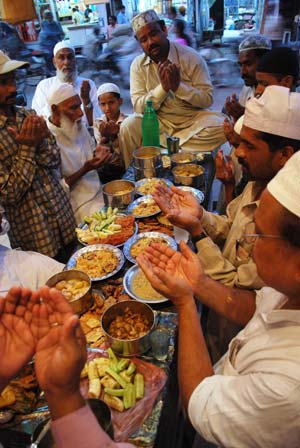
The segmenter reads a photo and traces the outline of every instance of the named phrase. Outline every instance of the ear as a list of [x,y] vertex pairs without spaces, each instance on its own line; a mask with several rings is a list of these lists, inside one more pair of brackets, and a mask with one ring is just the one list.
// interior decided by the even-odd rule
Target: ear
[[119,105],[121,106],[123,103],[123,99],[121,96],[119,99]]
[[54,68],[57,68],[55,60],[55,58],[54,56],[52,60],[54,66],[56,67]]
[[294,154],[294,150],[292,146],[284,146],[280,151],[280,156],[279,163],[281,169],[285,164],[292,156]]
[[61,123],[61,114],[57,105],[53,104],[51,107],[51,121],[55,126],[60,127]]
[[295,82],[294,84],[294,79],[292,75],[287,75],[280,81],[280,85],[284,87],[286,87],[290,89],[293,89]]

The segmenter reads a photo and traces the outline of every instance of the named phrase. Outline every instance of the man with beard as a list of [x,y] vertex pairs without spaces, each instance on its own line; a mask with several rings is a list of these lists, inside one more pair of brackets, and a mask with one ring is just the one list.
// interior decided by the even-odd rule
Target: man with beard
[[47,101],[49,92],[60,86],[63,83],[69,83],[73,85],[82,102],[82,109],[84,113],[83,117],[83,121],[86,125],[91,126],[93,125],[93,118],[100,116],[101,112],[98,105],[97,90],[94,82],[88,79],[77,76],[76,60],[75,55],[75,51],[71,44],[67,41],[61,41],[56,44],[53,51],[54,56],[53,61],[54,65],[56,68],[56,76],[42,80],[37,86],[32,102],[32,107],[38,114],[42,115],[46,118],[48,118],[50,112]]
[[[282,168],[286,162],[300,147],[300,135],[295,125],[290,139],[288,134],[292,132],[286,126],[287,119],[293,120],[289,107],[289,103],[293,104],[294,124],[300,115],[299,102],[300,94],[290,93],[289,89],[279,86],[268,86],[261,98],[249,100],[246,105],[245,121],[240,135],[241,142],[235,153],[243,171],[247,174],[250,180],[242,193],[227,205],[226,215],[220,216],[204,210],[192,195],[174,187],[170,191],[160,186],[154,197],[160,207],[172,223],[189,231],[191,238],[197,249],[197,253],[207,276],[228,286],[233,287],[252,289],[260,289],[264,283],[258,275],[256,266],[252,257],[253,245],[246,241],[242,244],[237,244],[242,235],[254,233],[254,215],[259,203],[261,194],[267,183]],[[215,362],[223,354],[229,342],[239,329],[225,321],[220,322],[211,318],[215,325],[209,325],[209,332],[211,353]]]
[[73,248],[75,223],[70,203],[60,183],[57,173],[60,163],[60,153],[54,139],[49,134],[46,123],[42,117],[36,116],[34,111],[15,106],[16,96],[15,70],[27,64],[26,63],[9,59],[4,53],[0,51],[0,198],[0,202],[4,207],[11,227],[8,233],[12,249],[19,247],[25,250],[35,251],[54,258],[59,261],[66,262]]
[[81,100],[75,89],[71,84],[64,83],[49,93],[48,103],[51,110],[51,114],[47,122],[49,130],[54,136],[61,151],[61,172],[70,195],[70,199],[77,224],[83,222],[85,216],[101,209],[104,205],[101,185],[97,171],[98,168],[108,162],[112,156],[108,148],[102,146],[101,148],[95,148],[94,142],[87,129],[82,123],[82,119],[83,113],[81,109]]
[[[211,151],[225,142],[222,126],[224,115],[207,110],[213,103],[213,89],[207,67],[205,62],[195,50],[169,41],[165,24],[158,16],[154,10],[148,10],[134,17],[132,23],[136,38],[145,54],[137,56],[131,65],[130,82],[131,98],[135,112],[140,114],[144,112],[146,101],[151,99],[159,121],[161,146],[166,147],[166,135],[180,138],[180,145],[184,150],[195,151]],[[141,118],[134,116],[128,118],[124,121],[120,135],[120,142],[125,145],[124,151],[132,150],[141,145]]]

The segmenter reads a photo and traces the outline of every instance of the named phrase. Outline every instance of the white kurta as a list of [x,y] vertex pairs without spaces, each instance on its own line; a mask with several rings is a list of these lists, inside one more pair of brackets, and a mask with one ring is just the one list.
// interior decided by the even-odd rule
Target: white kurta
[[130,89],[133,106],[136,113],[143,113],[147,99],[152,99],[153,106],[156,111],[160,123],[161,143],[165,147],[165,133],[180,138],[180,143],[183,148],[198,151],[212,150],[226,141],[222,128],[224,118],[223,114],[206,110],[213,104],[213,89],[206,64],[202,57],[193,49],[171,42],[168,58],[171,62],[180,65],[181,82],[175,93],[165,92],[160,82],[157,64],[144,54],[137,56],[131,66]]
[[265,287],[257,293],[255,314],[245,328],[231,341],[228,351],[215,367],[215,375],[204,379],[197,387],[190,398],[188,411],[191,422],[199,434],[207,440],[220,446],[234,448],[298,448],[300,444],[300,310],[292,310],[280,309],[286,299],[283,295],[271,288]]
[[[50,108],[48,104],[48,96],[56,86],[57,88],[63,83],[56,76],[40,81],[36,88],[32,101],[32,108],[36,111],[38,115],[42,115],[46,120],[50,115]],[[80,92],[82,81],[86,80],[89,81],[91,89],[90,92],[90,100],[93,105],[93,117],[98,117],[102,114],[98,104],[97,89],[93,81],[89,79],[80,77],[78,76],[74,84],[74,88],[80,97]],[[84,123],[88,125],[85,113],[82,118]],[[82,109],[84,113],[84,108],[82,103]]]
[[43,286],[51,276],[63,270],[64,265],[49,257],[35,252],[17,250],[13,250],[0,244],[0,295],[4,296],[12,286],[28,287],[32,290],[35,290]]
[[[75,141],[70,139],[61,129],[53,125],[51,122],[47,121],[48,127],[50,131],[54,136],[61,152],[61,173],[64,178],[72,175],[84,165],[86,161],[93,158],[94,142],[84,125]],[[103,207],[104,203],[102,191],[102,186],[98,174],[96,170],[92,170],[87,173],[78,180],[70,189],[70,200],[77,224],[82,223],[85,216],[99,210]]]

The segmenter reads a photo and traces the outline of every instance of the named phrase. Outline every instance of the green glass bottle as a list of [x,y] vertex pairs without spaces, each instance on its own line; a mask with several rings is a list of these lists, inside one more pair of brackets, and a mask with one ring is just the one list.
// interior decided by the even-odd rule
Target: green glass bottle
[[142,146],[153,146],[160,147],[159,122],[157,116],[152,106],[152,101],[150,98],[146,101],[146,105],[142,120]]

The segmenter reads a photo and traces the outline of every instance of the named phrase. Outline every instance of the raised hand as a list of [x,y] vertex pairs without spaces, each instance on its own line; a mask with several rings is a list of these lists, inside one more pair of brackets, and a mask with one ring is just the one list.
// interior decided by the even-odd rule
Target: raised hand
[[203,210],[198,201],[192,194],[179,189],[175,187],[168,189],[167,187],[159,185],[155,190],[153,196],[156,202],[164,213],[165,213],[172,224],[187,230],[192,234],[196,231],[200,233],[202,232],[201,219],[203,214]]
[[235,172],[234,165],[232,159],[230,155],[224,157],[223,152],[222,150],[219,150],[215,158],[216,174],[216,178],[220,180],[224,185],[235,185]]
[[223,124],[223,130],[226,137],[226,138],[230,144],[236,148],[239,146],[240,142],[240,136],[234,131],[234,127],[232,123],[230,122],[228,118],[225,118]]
[[225,103],[225,109],[227,113],[231,116],[232,116],[235,121],[241,116],[245,113],[245,108],[240,104],[236,94],[232,94],[232,96],[227,97]]
[[20,144],[30,146],[39,146],[43,141],[43,140],[49,136],[49,131],[46,123],[43,117],[38,116],[34,115],[30,115],[25,118],[22,124],[19,134],[16,129],[12,127],[8,128],[9,132],[13,135],[16,141]]
[[86,172],[90,171],[94,169],[98,169],[98,168],[111,160],[112,156],[111,152],[109,147],[104,145],[98,145],[96,149],[96,153],[95,157],[85,162],[84,167],[86,171]]
[[120,128],[118,124],[113,121],[103,122],[102,120],[99,125],[99,131],[102,136],[108,138],[114,138],[118,135],[119,131]]
[[39,301],[39,297],[37,293],[32,293],[29,289],[14,287],[10,289],[5,298],[0,297],[0,357],[1,361],[0,366],[0,388],[2,389],[19,371],[22,367],[32,359],[35,350],[36,340],[32,330],[32,309]]
[[90,100],[90,92],[91,88],[88,80],[83,80],[81,85],[80,92],[80,96],[84,105],[85,105],[89,104]]
[[58,290],[43,287],[40,292],[43,302],[41,306],[33,308],[33,317],[38,339],[35,357],[35,367],[38,381],[41,387],[47,394],[51,394],[55,396],[70,396],[79,390],[79,385],[80,373],[84,365],[86,358],[86,343],[85,338],[79,324],[78,316],[73,314],[71,306]]
[[158,72],[163,89],[167,92],[171,89],[174,93],[177,90],[180,84],[181,77],[180,76],[180,69],[178,65],[172,63],[168,60],[166,60],[166,61],[158,63]]

